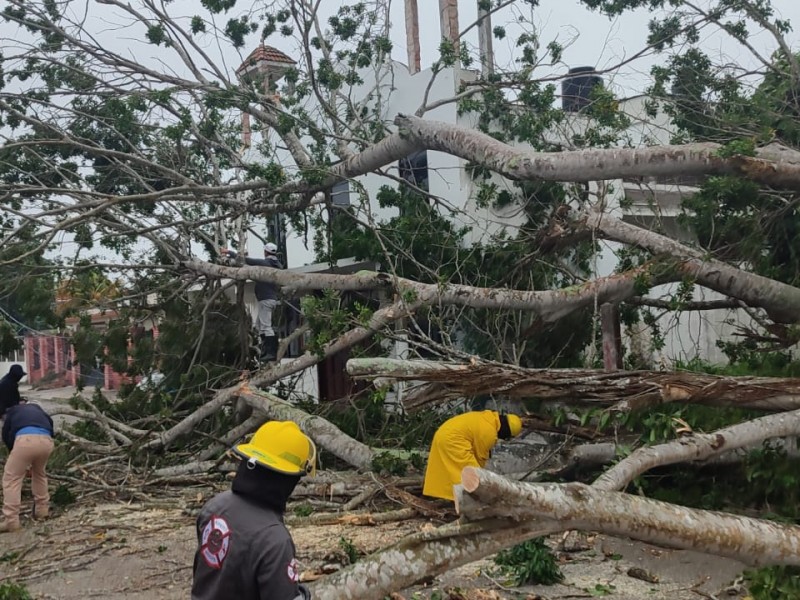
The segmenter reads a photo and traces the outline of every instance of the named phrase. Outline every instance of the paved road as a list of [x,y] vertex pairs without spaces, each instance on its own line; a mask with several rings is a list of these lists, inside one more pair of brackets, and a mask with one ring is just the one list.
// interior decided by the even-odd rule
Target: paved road
[[[91,399],[95,391],[95,388],[85,388],[82,392],[78,392],[77,388],[73,387],[67,387],[42,390],[35,390],[30,385],[22,384],[20,387],[20,393],[23,398],[41,405],[43,409],[49,413],[55,412],[60,407],[69,407],[69,399],[78,393],[87,398]],[[53,417],[57,430],[64,422],[70,423],[78,419],[70,416],[54,414]],[[103,393],[109,401],[114,402],[118,396],[116,391],[103,390]]]

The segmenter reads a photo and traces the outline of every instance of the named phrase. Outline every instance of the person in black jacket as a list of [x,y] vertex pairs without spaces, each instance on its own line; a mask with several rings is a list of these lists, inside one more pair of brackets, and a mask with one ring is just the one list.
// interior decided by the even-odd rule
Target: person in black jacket
[[22,366],[18,364],[13,364],[6,375],[0,378],[0,418],[2,418],[8,408],[21,403],[21,397],[19,391],[19,381],[27,374],[24,370]]
[[0,532],[7,532],[19,530],[21,526],[19,516],[21,505],[21,494],[23,481],[29,469],[32,477],[31,487],[34,498],[33,519],[43,519],[49,515],[49,499],[48,484],[45,468],[54,447],[54,428],[52,419],[38,404],[22,403],[11,407],[6,412],[2,432],[2,440],[10,452],[5,464],[2,483],[3,493],[3,519],[0,523]]
[[198,544],[193,566],[192,600],[306,600],[310,598],[308,591],[299,581],[301,569],[295,555],[295,546],[283,520],[287,500],[302,477],[315,471],[316,451],[313,441],[304,434],[294,422],[270,421],[260,427],[249,442],[235,446],[234,452],[242,459],[230,490],[220,493],[207,502],[197,518],[197,534]]
[[[277,359],[278,338],[272,326],[272,319],[274,310],[278,303],[278,285],[268,282],[256,281],[254,290],[258,305],[257,328],[259,333],[261,354],[260,359],[264,361],[270,361]],[[255,266],[264,266],[283,270],[283,266],[277,256],[277,246],[271,242],[264,245],[264,259],[245,257],[245,264]],[[237,254],[234,250],[222,249],[221,253],[231,258],[236,258]]]

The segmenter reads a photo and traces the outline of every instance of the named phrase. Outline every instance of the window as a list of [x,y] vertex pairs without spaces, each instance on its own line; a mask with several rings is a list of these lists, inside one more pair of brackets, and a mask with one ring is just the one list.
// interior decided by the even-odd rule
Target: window
[[399,176],[411,184],[425,191],[429,191],[429,183],[428,166],[427,151],[421,151],[412,154],[405,158],[401,159],[398,163]]
[[333,205],[342,207],[351,205],[349,181],[343,180],[333,185],[329,192],[330,201]]

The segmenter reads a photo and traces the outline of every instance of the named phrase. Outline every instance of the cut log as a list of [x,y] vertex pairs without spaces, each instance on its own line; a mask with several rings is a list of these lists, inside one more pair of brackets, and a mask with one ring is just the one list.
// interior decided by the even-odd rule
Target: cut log
[[[468,493],[487,507],[481,509],[478,516],[483,518],[491,512],[496,517],[511,518],[526,524],[537,519],[557,519],[562,528],[596,531],[612,535],[628,537],[662,546],[699,551],[735,559],[750,565],[800,565],[800,527],[746,517],[688,508],[619,492],[605,492],[583,484],[538,484],[514,482],[484,469],[466,467],[462,473],[463,492]],[[460,498],[461,508],[474,506]]]

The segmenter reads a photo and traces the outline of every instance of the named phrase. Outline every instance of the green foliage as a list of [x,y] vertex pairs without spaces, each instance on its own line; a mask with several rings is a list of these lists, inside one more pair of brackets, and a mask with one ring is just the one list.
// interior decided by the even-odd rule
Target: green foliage
[[353,319],[354,315],[352,307],[348,307],[337,290],[326,288],[318,294],[305,296],[301,299],[301,309],[306,322],[313,333],[307,344],[308,349],[320,355],[324,355],[325,346],[339,335],[353,326]]
[[501,568],[502,572],[507,576],[512,577],[516,586],[533,584],[552,585],[563,580],[563,576],[558,565],[556,558],[546,544],[544,538],[536,538],[524,542],[509,549],[503,550],[497,554],[494,560]]
[[589,588],[586,588],[586,590],[591,596],[596,597],[602,597],[610,595],[614,593],[616,589],[615,585],[608,583],[598,583],[593,586]]
[[107,408],[119,417],[144,416],[150,414],[171,415],[177,406],[187,408],[202,404],[214,389],[230,385],[238,379],[239,367],[248,356],[242,352],[239,334],[241,321],[248,318],[233,306],[223,294],[209,302],[205,293],[189,296],[176,296],[161,304],[162,316],[159,323],[160,334],[156,344],[148,335],[135,338],[132,353],[138,360],[125,368],[127,373],[145,375],[155,368],[166,376],[157,392],[153,393],[130,386],[120,394],[120,402]]
[[30,593],[24,585],[12,582],[4,582],[0,584],[0,600],[34,600]]
[[338,543],[343,552],[347,562],[344,564],[355,564],[358,560],[360,553],[351,539],[341,536]]
[[754,139],[740,139],[731,141],[717,151],[717,155],[723,158],[727,158],[735,156],[754,156],[756,148]]
[[744,346],[736,344],[731,347],[723,344],[722,347],[728,355],[730,363],[723,365],[714,365],[697,358],[687,362],[676,361],[676,369],[699,373],[734,376],[791,377],[800,377],[800,361],[795,360],[790,352],[762,352],[755,349],[748,349]]
[[77,498],[70,488],[64,484],[60,484],[54,491],[51,497],[51,501],[57,506],[64,507],[75,503]]
[[775,566],[745,571],[744,577],[747,582],[750,595],[754,600],[783,600],[800,597],[800,568],[791,566]]
[[409,465],[420,472],[424,466],[424,461],[421,454],[412,451],[408,452],[385,451],[375,453],[372,462],[372,470],[378,473],[390,475],[403,476],[407,474]]
[[[779,52],[774,57],[774,68],[769,70],[754,90],[728,69],[719,69],[707,54],[695,46],[686,51],[672,54],[663,64],[653,68],[654,84],[651,91],[656,98],[670,97],[663,107],[679,128],[678,140],[721,143],[718,156],[725,158],[752,157],[758,147],[771,142],[778,142],[795,149],[800,145],[799,110],[790,67],[786,56]],[[800,230],[800,214],[793,194],[763,193],[759,186],[743,177],[724,176],[707,178],[697,194],[683,200],[684,214],[681,222],[696,233],[700,245],[719,259],[738,264],[748,264],[754,272],[791,285],[800,283],[800,259],[795,241]],[[743,40],[747,35],[748,24],[736,12],[737,4],[720,2],[720,19],[729,11],[732,19],[725,24],[728,33]],[[662,21],[658,36],[671,44],[692,31],[677,33],[686,23],[673,16],[671,21]],[[769,3],[753,3],[745,12],[755,20],[771,18]]]
[[18,337],[17,330],[8,320],[1,316],[0,317],[0,355],[4,354],[8,354],[16,350],[21,349],[22,345]]
[[293,512],[296,516],[301,517],[305,517],[310,516],[314,511],[314,507],[310,504],[305,503],[296,505],[293,509]]
[[[9,337],[22,333],[21,323],[33,329],[45,329],[59,324],[60,320],[53,310],[55,303],[55,280],[53,274],[54,261],[44,258],[44,250],[36,251],[36,244],[28,240],[32,232],[24,229],[19,235],[24,241],[18,244],[9,243],[0,248],[0,335],[4,353],[11,350],[14,343]],[[15,259],[23,253],[31,253],[20,262]],[[0,215],[0,225],[10,226],[4,219]],[[2,264],[8,261],[15,264]],[[0,148],[0,156],[4,152]]]

